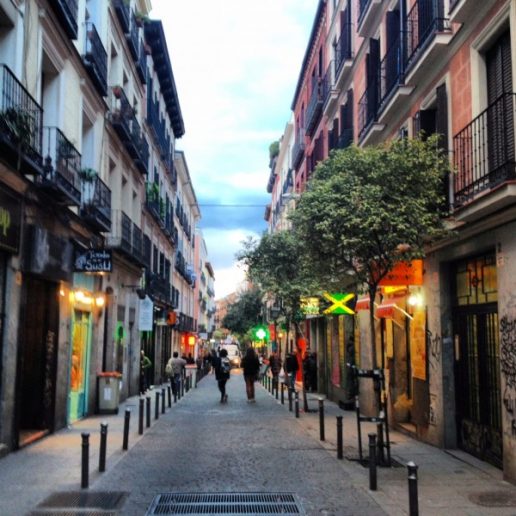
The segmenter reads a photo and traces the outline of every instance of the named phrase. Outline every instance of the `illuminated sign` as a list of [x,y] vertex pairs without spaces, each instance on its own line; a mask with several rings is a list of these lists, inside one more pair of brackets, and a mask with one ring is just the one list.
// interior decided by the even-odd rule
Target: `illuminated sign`
[[303,314],[308,315],[320,315],[320,309],[319,305],[320,301],[318,297],[301,297],[301,303],[300,308]]
[[0,193],[0,248],[15,253],[19,251],[19,245],[21,221],[21,202],[17,198],[1,188]]
[[348,294],[344,293],[324,293],[323,296],[333,304],[322,313],[327,314],[345,314],[354,315],[355,313],[352,309],[345,305],[356,296],[352,293]]
[[419,259],[417,260],[413,260],[409,262],[399,262],[395,264],[393,268],[389,271],[385,277],[380,280],[379,285],[382,286],[398,286],[419,285],[423,285],[423,260]]

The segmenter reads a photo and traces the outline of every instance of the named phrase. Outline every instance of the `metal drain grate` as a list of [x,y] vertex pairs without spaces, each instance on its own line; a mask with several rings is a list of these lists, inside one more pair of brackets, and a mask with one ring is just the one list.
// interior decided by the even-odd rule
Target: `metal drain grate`
[[87,512],[91,513],[91,510],[104,511],[115,511],[121,507],[127,495],[125,492],[96,492],[92,491],[88,492],[80,491],[68,491],[64,492],[54,492],[35,508],[41,512],[51,509],[86,509],[82,512]]
[[299,515],[304,516],[305,512],[301,508],[295,494],[291,493],[167,493],[156,495],[145,516],[182,514],[197,515],[254,515],[258,516],[265,515],[277,515],[288,516]]

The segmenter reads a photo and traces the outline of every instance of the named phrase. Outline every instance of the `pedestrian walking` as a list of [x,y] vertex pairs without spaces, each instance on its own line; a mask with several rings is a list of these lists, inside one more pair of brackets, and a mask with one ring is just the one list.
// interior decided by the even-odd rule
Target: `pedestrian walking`
[[269,366],[271,371],[273,382],[273,388],[277,388],[278,384],[278,380],[279,374],[281,370],[282,365],[282,361],[277,352],[273,351],[269,359]]
[[211,373],[214,374],[215,369],[215,365],[217,361],[218,356],[216,351],[217,350],[213,349],[211,351],[210,361],[211,365]]
[[286,358],[285,363],[285,370],[289,377],[289,384],[290,388],[294,389],[295,387],[296,376],[299,366],[297,356],[297,350],[294,348],[293,352],[289,353]]
[[181,379],[187,363],[185,359],[179,357],[178,351],[174,351],[172,356],[167,363],[165,370],[166,374],[169,376],[171,385],[172,392],[176,397],[179,393],[181,384]]
[[140,360],[140,385],[139,387],[140,395],[144,395],[148,387],[147,376],[147,371],[152,365],[151,361],[145,354],[143,349],[141,349]]
[[260,363],[255,351],[252,347],[248,347],[245,355],[242,361],[241,366],[243,369],[243,373],[246,386],[247,401],[250,403],[255,403],[255,393],[254,384],[257,379],[260,368]]
[[226,403],[228,399],[228,395],[226,393],[226,383],[230,376],[230,372],[231,366],[228,358],[227,357],[228,354],[226,349],[221,349],[218,357],[213,358],[213,365],[215,372],[215,376],[218,384],[218,388],[221,396],[220,403]]

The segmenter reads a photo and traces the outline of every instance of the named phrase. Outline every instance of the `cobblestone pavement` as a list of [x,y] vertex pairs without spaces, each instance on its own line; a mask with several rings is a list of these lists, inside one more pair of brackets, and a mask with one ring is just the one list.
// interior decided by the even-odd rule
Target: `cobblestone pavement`
[[[154,416],[155,395],[152,391],[152,424],[140,437],[137,432],[138,397],[130,398],[121,404],[119,415],[88,417],[0,460],[0,516],[27,515],[53,492],[80,491],[81,432],[90,432],[90,487],[82,493],[116,491],[129,493],[119,514],[144,515],[156,494],[187,492],[292,492],[297,494],[307,515],[408,515],[408,507],[406,463],[411,459],[419,465],[419,510],[421,515],[516,516],[516,488],[503,480],[501,471],[462,452],[440,450],[399,432],[391,432],[392,454],[400,467],[378,469],[378,490],[374,492],[368,490],[368,471],[354,460],[357,456],[356,420],[353,412],[344,412],[334,403],[325,400],[326,441],[319,441],[319,417],[315,410],[301,414],[299,419],[261,386],[256,384],[257,404],[246,404],[244,382],[239,370],[234,370],[228,384],[229,402],[221,406],[214,376],[208,376],[156,420]],[[99,427],[104,420],[109,424],[106,473],[98,473]],[[336,431],[335,418],[338,414],[344,418],[344,460],[336,459]],[[133,410],[128,451],[122,451],[123,413],[128,406]],[[308,394],[309,407],[316,410],[319,395]],[[364,435],[375,429],[365,426]]]
[[227,385],[229,397],[227,404],[220,404],[214,376],[208,376],[145,434],[144,438],[108,473],[95,483],[94,490],[122,490],[130,492],[123,511],[127,515],[143,515],[156,494],[174,492],[293,492],[297,494],[307,514],[364,515],[385,514],[363,488],[353,486],[347,469],[312,437],[308,436],[300,424],[260,386],[256,386],[257,404],[247,404],[245,397],[245,387],[241,374],[234,371]]

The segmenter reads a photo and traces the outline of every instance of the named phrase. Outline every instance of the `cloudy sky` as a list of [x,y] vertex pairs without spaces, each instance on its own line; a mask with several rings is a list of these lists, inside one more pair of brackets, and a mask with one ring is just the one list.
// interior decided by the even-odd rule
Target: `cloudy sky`
[[210,260],[214,268],[216,298],[220,298],[237,289],[243,275],[236,265],[235,254],[241,247],[241,242],[249,235],[259,236],[265,229],[264,210],[271,197],[265,192],[269,174],[267,149],[272,141],[279,139],[291,115],[290,108],[300,68],[308,40],[318,0],[152,0],[152,17],[163,21],[186,131],[176,147],[184,151],[202,214],[201,227],[206,241]]

